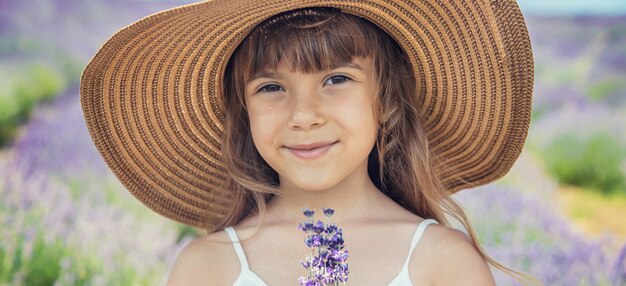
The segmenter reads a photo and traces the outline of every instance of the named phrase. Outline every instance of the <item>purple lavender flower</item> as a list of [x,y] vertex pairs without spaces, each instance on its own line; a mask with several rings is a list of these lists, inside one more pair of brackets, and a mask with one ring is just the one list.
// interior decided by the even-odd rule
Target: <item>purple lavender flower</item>
[[312,231],[313,229],[313,223],[308,221],[307,222],[299,224],[298,228],[303,231],[306,232]]
[[613,285],[625,285],[622,283],[626,283],[626,245],[624,245],[624,246],[620,252],[614,266],[612,278]]
[[319,220],[318,220],[316,224],[314,225],[312,229],[316,234],[320,234],[324,232],[325,230],[325,226],[323,222]]
[[309,208],[305,207],[306,208],[302,208],[302,210],[304,214],[307,218],[311,218],[314,214],[314,210],[310,210]]
[[[308,275],[299,278],[299,285],[303,286],[310,285],[345,285],[348,280],[348,266],[347,261],[348,255],[348,251],[344,249],[344,243],[342,230],[333,223],[325,224],[319,220],[314,224],[311,219],[315,211],[306,208],[302,208],[303,213],[308,219],[304,222],[299,224],[298,228],[306,233],[307,235],[304,241],[307,246],[311,248],[311,255],[300,261],[304,268],[308,270]],[[324,208],[323,211],[329,220],[334,213],[334,210]]]
[[334,210],[329,208],[324,208],[323,211],[326,216],[330,219],[333,214],[334,214]]

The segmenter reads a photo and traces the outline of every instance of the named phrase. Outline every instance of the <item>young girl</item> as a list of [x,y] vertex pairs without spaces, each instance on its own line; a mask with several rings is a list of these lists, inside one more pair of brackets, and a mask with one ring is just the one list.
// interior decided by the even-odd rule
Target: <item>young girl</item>
[[[170,273],[168,285],[295,285],[306,272],[300,263],[310,252],[297,225],[304,220],[301,209],[334,208],[333,222],[342,228],[349,259],[349,285],[495,285],[489,263],[526,283],[533,279],[498,264],[482,250],[462,209],[449,197],[455,191],[488,183],[504,175],[519,155],[528,128],[532,87],[532,58],[526,28],[514,1],[453,1],[433,3],[429,1],[262,1],[255,3],[216,0],[165,11],[125,28],[107,42],[86,69],[81,82],[81,98],[91,135],[110,167],[130,191],[153,210],[183,223],[206,229],[209,234],[190,243],[181,252]],[[462,223],[468,234],[451,228],[446,214]]]

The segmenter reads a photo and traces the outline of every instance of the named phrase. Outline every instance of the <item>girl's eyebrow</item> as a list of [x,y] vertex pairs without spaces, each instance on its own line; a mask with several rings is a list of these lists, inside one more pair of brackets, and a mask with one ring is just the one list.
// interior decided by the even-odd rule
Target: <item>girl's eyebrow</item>
[[[274,71],[265,70],[261,70],[253,75],[248,81],[249,82],[261,77],[274,78],[281,78],[282,73],[281,73]],[[364,71],[364,70],[361,66],[356,63],[352,62],[348,62],[350,63],[338,64],[330,67],[329,70],[332,70],[340,68],[351,68],[359,70]]]

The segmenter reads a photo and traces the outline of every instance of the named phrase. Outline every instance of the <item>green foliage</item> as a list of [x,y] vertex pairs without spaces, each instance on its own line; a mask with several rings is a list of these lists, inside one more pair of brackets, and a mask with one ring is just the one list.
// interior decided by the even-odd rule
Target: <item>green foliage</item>
[[51,244],[45,244],[42,232],[39,232],[35,241],[30,259],[27,260],[24,266],[25,275],[23,281],[25,285],[54,285],[54,282],[58,279],[61,274],[61,267],[60,262],[62,257],[64,256],[65,250],[62,242],[56,240]]
[[17,127],[25,122],[29,117],[34,107],[38,102],[49,100],[67,88],[68,82],[65,76],[49,64],[41,63],[33,63],[18,68],[14,71],[6,70],[1,72],[0,83],[0,146],[5,145],[10,139],[14,137]]
[[542,157],[549,173],[557,178],[560,183],[598,190],[605,193],[622,193],[626,196],[626,180],[622,166],[626,158],[626,151],[613,136],[602,132],[598,132],[589,136],[585,139],[571,133],[566,133],[559,135],[542,150]]
[[20,110],[20,106],[18,101],[16,97],[12,96],[6,89],[0,89],[0,146],[5,145],[7,141],[15,135],[16,130],[16,126],[22,123],[22,121],[19,116]]
[[41,232],[37,232],[34,242],[32,242],[32,250],[29,257],[25,257],[25,245],[27,243],[23,233],[18,237],[16,247],[11,254],[6,244],[0,244],[0,283],[7,283],[16,282],[14,280],[17,273],[21,273],[22,277],[22,281],[24,285],[53,285],[61,273],[60,260],[63,256],[65,252],[62,242],[57,241],[49,245],[45,243],[43,236]]
[[605,98],[609,95],[617,91],[624,86],[624,78],[620,78],[616,77],[611,79],[606,79],[592,85],[588,89],[587,95],[590,99],[595,102],[600,101]]
[[11,276],[9,271],[11,271],[8,260],[9,259],[7,246],[6,245],[1,239],[0,241],[0,283],[4,284],[5,283],[9,282],[9,277]]
[[73,285],[81,286],[84,285],[89,285],[93,284],[93,278],[103,271],[103,267],[102,262],[98,259],[96,259],[92,256],[84,256],[75,252],[71,254],[71,268],[70,272],[74,274],[75,279],[72,284]]
[[5,263],[5,259],[7,255],[7,251],[5,246],[3,244],[1,240],[0,242],[0,282],[3,282],[2,279],[5,275],[4,273],[6,270],[5,266],[4,268]]
[[[102,274],[108,271],[102,261],[94,253],[82,252],[69,245],[67,245],[58,237],[47,243],[43,236],[44,231],[39,229],[33,242],[26,242],[23,233],[18,239],[13,254],[0,240],[0,285],[14,285],[11,283],[19,283],[16,285],[54,285],[58,282],[62,285],[93,285],[95,277],[102,278]],[[110,285],[153,285],[157,279],[153,277],[141,277],[133,267],[124,262],[125,258],[120,253],[115,259],[118,263],[114,274],[104,276]],[[25,258],[25,248],[27,244],[32,244],[32,253]],[[67,264],[64,269],[62,263]],[[16,279],[17,275],[22,277]]]
[[[24,92],[23,96],[27,96],[39,100],[50,100],[54,96],[66,88],[68,83],[61,73],[60,73],[54,68],[49,65],[42,63],[34,63],[26,67],[26,76],[21,77],[21,81],[18,87]],[[22,95],[18,92],[18,95]]]

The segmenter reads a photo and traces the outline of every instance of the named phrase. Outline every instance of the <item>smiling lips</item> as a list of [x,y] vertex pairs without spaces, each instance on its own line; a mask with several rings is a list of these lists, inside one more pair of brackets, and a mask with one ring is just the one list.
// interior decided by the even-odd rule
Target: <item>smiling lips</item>
[[317,143],[299,145],[285,146],[292,154],[301,159],[307,160],[311,160],[319,158],[325,155],[338,141],[333,142],[315,142]]

